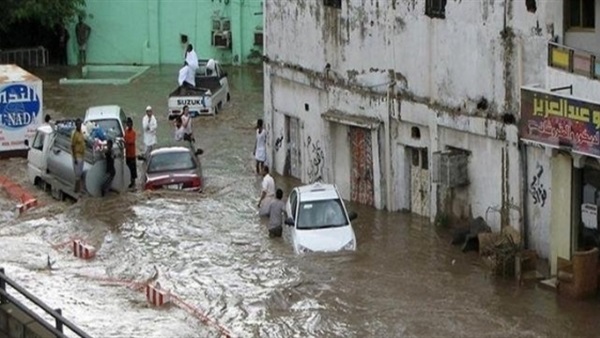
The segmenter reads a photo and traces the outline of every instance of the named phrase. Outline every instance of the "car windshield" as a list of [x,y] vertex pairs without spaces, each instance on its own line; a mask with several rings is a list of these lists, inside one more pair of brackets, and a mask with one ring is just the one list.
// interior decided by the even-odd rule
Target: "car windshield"
[[118,138],[122,138],[123,136],[120,124],[119,125],[119,120],[115,119],[103,119],[99,120],[93,120],[93,122],[97,124],[106,134],[108,138],[113,139]]
[[305,202],[301,202],[299,206],[297,228],[300,229],[312,229],[338,227],[347,225],[348,223],[341,201],[337,198],[332,200],[328,200]]
[[152,173],[169,171],[190,170],[196,168],[196,164],[193,158],[191,153],[188,151],[179,151],[175,152],[168,152],[160,153],[152,155],[148,165],[147,173]]

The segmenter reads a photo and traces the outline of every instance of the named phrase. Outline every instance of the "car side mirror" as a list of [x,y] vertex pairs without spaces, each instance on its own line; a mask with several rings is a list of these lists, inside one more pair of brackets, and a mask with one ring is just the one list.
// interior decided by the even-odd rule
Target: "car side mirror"
[[290,226],[294,226],[295,224],[294,220],[292,219],[294,218],[289,217],[291,218],[287,218],[284,222],[286,225]]
[[350,212],[348,216],[350,221],[355,220],[358,216],[358,214],[357,213],[352,211],[353,212]]

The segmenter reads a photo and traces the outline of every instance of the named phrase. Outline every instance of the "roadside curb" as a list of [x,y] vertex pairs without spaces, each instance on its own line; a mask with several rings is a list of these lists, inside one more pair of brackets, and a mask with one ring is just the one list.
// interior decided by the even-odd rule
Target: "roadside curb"
[[13,182],[8,178],[4,176],[0,176],[0,185],[8,194],[12,199],[17,201],[16,207],[18,211],[19,215],[32,208],[39,206],[37,199],[30,193],[25,189],[19,185]]

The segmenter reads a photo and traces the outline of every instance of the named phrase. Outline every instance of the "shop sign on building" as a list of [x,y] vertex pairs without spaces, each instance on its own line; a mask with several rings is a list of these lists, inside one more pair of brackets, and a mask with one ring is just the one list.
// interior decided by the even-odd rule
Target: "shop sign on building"
[[600,157],[600,104],[573,98],[533,88],[521,87],[521,116],[519,130],[521,139],[533,141],[557,147],[565,148],[588,155]]

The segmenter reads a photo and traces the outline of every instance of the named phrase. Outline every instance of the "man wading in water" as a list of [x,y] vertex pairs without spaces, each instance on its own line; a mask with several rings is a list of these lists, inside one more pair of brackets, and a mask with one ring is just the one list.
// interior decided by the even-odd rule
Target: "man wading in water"
[[82,125],[82,121],[78,118],[75,123],[75,130],[72,134],[71,139],[71,148],[72,152],[73,166],[75,177],[75,181],[74,192],[81,197],[82,183],[83,168],[84,164],[85,144],[85,139],[83,134],[81,130]]

